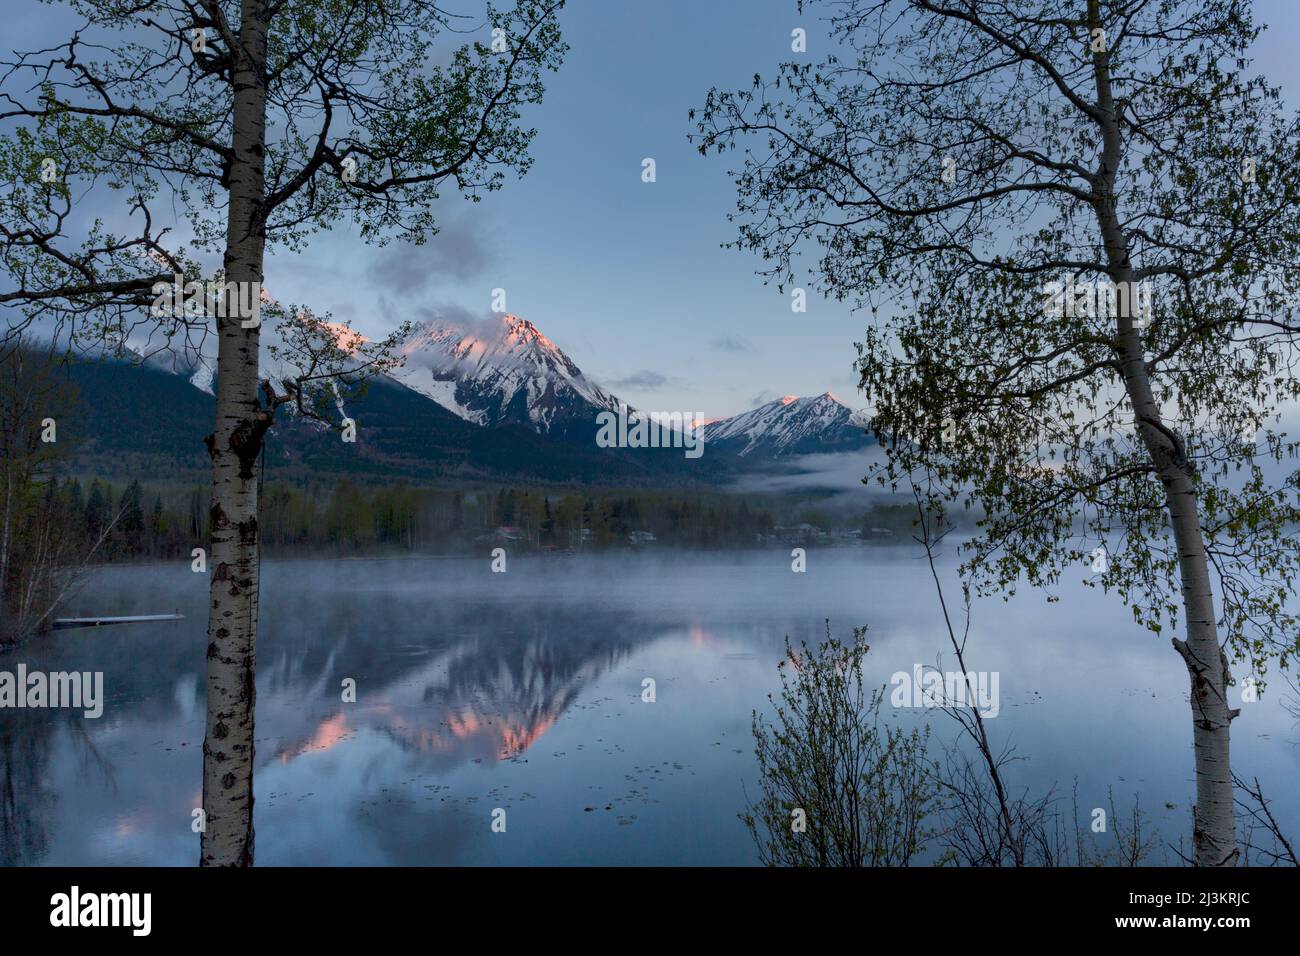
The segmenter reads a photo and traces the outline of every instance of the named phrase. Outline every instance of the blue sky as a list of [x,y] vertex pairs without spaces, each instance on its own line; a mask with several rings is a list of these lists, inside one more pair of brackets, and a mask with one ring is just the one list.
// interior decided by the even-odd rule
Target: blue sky
[[[755,277],[752,257],[718,247],[735,234],[726,217],[736,196],[722,159],[701,157],[687,141],[689,108],[700,105],[710,85],[744,86],[756,70],[767,73],[790,52],[790,31],[804,25],[814,51],[820,32],[810,16],[796,17],[794,0],[729,0],[643,4],[617,0],[575,0],[562,17],[570,52],[560,73],[548,78],[546,102],[527,117],[538,132],[530,174],[476,204],[448,201],[445,233],[423,248],[386,249],[356,255],[339,231],[294,263],[277,261],[268,271],[268,284],[277,289],[288,278],[326,294],[337,313],[369,331],[449,305],[486,314],[493,287],[506,289],[508,309],[535,323],[594,379],[639,407],[730,414],[786,393],[853,395],[854,334],[861,322],[842,307],[811,301],[807,313],[793,314],[787,298]],[[390,294],[383,280],[422,279],[419,286]],[[641,182],[641,163],[647,156],[656,160],[657,182]]]
[[[713,416],[733,414],[780,395],[831,392],[859,406],[852,366],[866,317],[841,304],[810,297],[806,314],[792,313],[788,298],[753,275],[757,262],[751,255],[719,247],[736,234],[726,218],[736,194],[726,171],[730,157],[702,157],[686,140],[689,108],[699,106],[710,86],[744,87],[756,71],[768,76],[790,53],[790,31],[798,25],[808,30],[809,56],[819,58],[829,51],[818,4],[800,16],[795,0],[572,0],[562,19],[571,51],[560,73],[548,79],[546,101],[528,117],[538,131],[531,173],[477,204],[448,203],[448,232],[426,248],[373,253],[400,275],[409,272],[389,260],[394,254],[428,278],[427,285],[392,297],[359,267],[374,260],[339,246],[338,258],[313,248],[312,281],[326,282],[339,264],[354,260],[349,282],[329,293],[337,309],[367,330],[449,304],[487,313],[492,288],[505,288],[508,309],[535,323],[590,376],[641,408],[692,410]],[[1259,46],[1257,66],[1297,102],[1300,0],[1272,0],[1256,4],[1260,21],[1271,24]],[[641,182],[641,160],[656,159],[657,183]]]
[[[788,298],[754,276],[755,258],[719,246],[736,235],[726,218],[736,200],[726,157],[701,157],[685,138],[692,128],[686,116],[711,86],[744,87],[756,71],[767,75],[790,54],[791,29],[807,29],[810,58],[829,53],[818,6],[800,16],[795,0],[572,0],[561,21],[571,50],[561,72],[548,77],[545,103],[525,117],[538,130],[531,173],[474,205],[448,192],[438,209],[444,231],[423,247],[367,247],[347,225],[319,235],[303,255],[276,254],[267,264],[266,286],[274,295],[349,319],[366,334],[379,336],[401,322],[446,310],[487,315],[494,287],[506,289],[508,310],[534,322],[594,379],[641,408],[698,412],[712,417],[733,414],[783,394],[815,395],[828,390],[859,406],[853,373],[854,345],[868,319],[843,305],[810,297],[806,314],[792,313]],[[1257,18],[1270,25],[1256,51],[1256,68],[1282,87],[1293,108],[1300,100],[1300,0],[1256,0]],[[41,46],[58,35],[59,13],[31,0],[8,0],[27,14],[12,20],[4,48]],[[657,182],[641,182],[641,162],[648,156],[656,160]]]

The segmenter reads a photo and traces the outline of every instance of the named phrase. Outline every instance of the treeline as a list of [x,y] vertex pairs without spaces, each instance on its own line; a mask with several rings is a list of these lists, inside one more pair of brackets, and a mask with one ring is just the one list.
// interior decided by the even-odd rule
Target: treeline
[[[548,492],[534,489],[436,490],[405,485],[367,486],[344,480],[327,484],[268,483],[262,490],[259,520],[263,553],[285,555],[298,553],[447,552],[487,538],[513,542],[516,547],[567,550],[620,548],[632,545],[700,548],[760,546],[779,525],[808,521],[826,529],[871,526],[877,519],[870,514],[838,515],[789,497],[766,499],[717,493],[629,492]],[[207,487],[143,486],[138,480],[122,485],[95,478],[74,478],[53,482],[59,521],[79,549],[95,547],[94,561],[186,558],[209,539]]]
[[[326,484],[267,483],[262,492],[260,520],[262,548],[267,555],[390,553],[394,552],[449,553],[489,541],[524,550],[586,551],[633,547],[736,548],[767,546],[795,524],[838,533],[852,528],[864,539],[876,538],[883,527],[904,541],[910,535],[914,508],[879,503],[866,513],[841,513],[815,500],[787,496],[751,497],[714,493],[631,492],[549,493],[534,489],[436,490],[405,485],[365,486],[345,480]],[[32,463],[45,465],[38,450],[26,460],[16,454],[0,478],[0,581],[4,582],[0,645],[44,624],[66,583],[82,564],[140,560],[189,560],[194,547],[207,547],[210,532],[207,487],[144,486],[138,479],[121,485],[103,479],[49,476]]]
[[68,525],[72,514],[57,478],[59,462],[57,423],[70,410],[74,396],[47,363],[19,348],[9,347],[0,352],[0,503],[0,645],[15,642],[44,625],[71,582],[72,572],[86,557],[78,548],[79,529]]
[[57,498],[61,510],[60,523],[79,550],[94,548],[93,559],[97,562],[117,560],[167,558],[189,553],[195,546],[203,546],[208,530],[207,512],[208,498],[206,489],[197,486],[183,495],[145,488],[138,479],[120,487],[96,478],[84,483],[79,477],[57,481]]
[[305,487],[288,483],[269,483],[262,494],[262,545],[267,551],[334,550],[362,552],[379,549],[446,551],[486,537],[499,537],[527,547],[565,550],[618,548],[631,545],[697,548],[736,548],[766,546],[784,526],[808,524],[826,532],[851,532],[870,538],[870,530],[884,526],[903,539],[911,534],[915,506],[878,504],[864,512],[833,505],[814,496],[772,495],[741,495],[718,492],[555,492],[510,488],[480,491],[432,490],[408,486],[366,487],[345,480],[325,486]]
[[635,533],[640,542],[697,547],[754,545],[773,525],[772,511],[727,495],[652,493],[556,493],[512,488],[478,491],[434,490],[401,485],[369,488],[344,480],[327,489],[270,483],[263,493],[261,525],[263,548],[268,552],[306,550],[368,551],[379,549],[441,551],[492,536],[527,547],[566,549],[625,547]]
[[62,478],[19,468],[23,458],[12,458],[0,476],[0,606],[0,645],[11,643],[48,625],[60,600],[84,566],[108,561],[188,558],[193,547],[202,546],[207,533],[207,498],[204,489],[194,488],[185,499],[186,506],[165,505],[163,492],[147,492],[138,480],[117,488],[105,481]]

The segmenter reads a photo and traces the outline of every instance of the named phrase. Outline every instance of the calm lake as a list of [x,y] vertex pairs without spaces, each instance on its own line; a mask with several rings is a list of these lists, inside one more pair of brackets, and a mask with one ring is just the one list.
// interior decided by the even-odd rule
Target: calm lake
[[[881,685],[948,650],[928,569],[915,546],[810,551],[807,574],[791,573],[788,551],[510,558],[507,573],[491,573],[490,558],[269,561],[264,568],[258,657],[256,851],[259,865],[751,864],[757,854],[737,814],[757,792],[750,722],[753,709],[766,710],[785,636],[814,642],[830,627],[846,639],[854,625],[870,625],[870,669]],[[64,612],[69,616],[182,611],[184,622],[58,631],[0,658],[0,669],[103,671],[105,702],[99,720],[66,710],[0,710],[0,864],[194,866],[199,854],[191,813],[200,803],[207,579],[184,564],[112,567],[95,572]],[[1065,583],[1052,606],[1038,592],[976,603],[967,663],[972,670],[998,671],[999,711],[989,731],[1023,757],[1009,770],[1015,789],[1057,786],[1067,808],[1076,777],[1083,823],[1112,787],[1122,813],[1138,792],[1151,825],[1186,843],[1193,783],[1186,671],[1166,640],[1137,629],[1117,598]],[[1234,724],[1234,764],[1241,775],[1259,777],[1284,828],[1300,833],[1300,730],[1284,707],[1286,683],[1277,678]],[[952,720],[927,708],[891,710],[891,719],[929,722],[940,739],[952,738]],[[495,808],[506,810],[506,833],[491,830]],[[356,680],[356,702],[342,702],[342,683]],[[642,701],[645,679],[654,680],[655,701]],[[1159,849],[1151,863],[1175,862]]]

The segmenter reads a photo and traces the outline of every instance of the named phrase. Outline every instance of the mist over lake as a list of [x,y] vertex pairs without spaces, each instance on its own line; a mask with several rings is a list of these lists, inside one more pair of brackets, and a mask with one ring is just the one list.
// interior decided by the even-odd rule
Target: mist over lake
[[[869,670],[880,685],[922,663],[955,670],[922,551],[902,545],[809,550],[807,574],[792,573],[787,552],[672,552],[510,557],[507,573],[491,573],[489,554],[462,559],[426,558],[267,561],[262,582],[257,677],[256,840],[259,865],[753,864],[756,851],[737,815],[757,793],[750,717],[776,689],[784,638],[820,642],[829,617],[833,634],[848,639],[854,625],[869,625]],[[178,563],[99,568],[65,609],[68,616],[181,611],[183,622],[55,631],[0,657],[0,669],[104,671],[104,715],[96,721],[56,709],[8,711],[0,732],[0,864],[192,866],[198,846],[191,815],[201,804],[207,578]],[[1035,591],[975,603],[967,666],[998,673],[999,712],[988,724],[995,744],[1013,746],[1021,758],[1006,770],[1013,789],[1057,787],[1067,820],[1075,777],[1085,839],[1114,839],[1087,831],[1091,808],[1107,807],[1109,787],[1122,814],[1139,793],[1143,812],[1164,837],[1150,862],[1177,863],[1165,846],[1187,836],[1193,785],[1185,668],[1166,640],[1139,629],[1118,599],[1066,580],[1055,605]],[[1300,826],[1300,731],[1284,707],[1286,683],[1276,678],[1234,724],[1233,763],[1243,777],[1258,776],[1284,831]],[[937,709],[895,709],[886,702],[884,716],[907,726],[928,721],[942,742],[953,738],[954,723]],[[506,810],[506,833],[492,832],[493,810]],[[356,681],[356,702],[342,701],[345,679]],[[642,700],[645,679],[654,680],[654,702]]]

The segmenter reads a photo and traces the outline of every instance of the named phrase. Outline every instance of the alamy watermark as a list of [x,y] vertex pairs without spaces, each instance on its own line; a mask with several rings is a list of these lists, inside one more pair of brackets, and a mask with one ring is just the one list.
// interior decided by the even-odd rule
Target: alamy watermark
[[1000,713],[999,672],[942,672],[916,663],[911,673],[898,671],[891,676],[890,685],[894,687],[889,700],[894,707],[974,707],[983,718],[993,719]]
[[185,281],[181,274],[175,274],[172,284],[157,282],[150,289],[155,298],[150,314],[156,317],[184,317],[195,318],[211,315],[221,318],[239,318],[243,328],[257,327],[260,323],[261,291],[260,282]]
[[1140,329],[1148,324],[1152,316],[1152,289],[1149,281],[1118,283],[1108,280],[1078,282],[1068,275],[1064,281],[1049,281],[1042,288],[1044,314],[1049,317],[1086,318],[1133,318]]
[[129,927],[135,937],[149,936],[151,931],[151,893],[103,893],[83,892],[74,884],[68,893],[56,893],[51,898],[50,925],[57,928],[98,927]]
[[596,443],[600,448],[683,448],[686,459],[699,459],[704,452],[704,439],[701,431],[702,413],[664,412],[636,412],[620,402],[618,414],[608,410],[599,412],[596,417],[598,428]]
[[56,672],[28,671],[25,664],[19,663],[15,672],[0,669],[0,708],[64,708],[83,709],[85,718],[96,719],[103,714],[103,672]]

